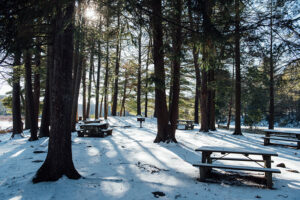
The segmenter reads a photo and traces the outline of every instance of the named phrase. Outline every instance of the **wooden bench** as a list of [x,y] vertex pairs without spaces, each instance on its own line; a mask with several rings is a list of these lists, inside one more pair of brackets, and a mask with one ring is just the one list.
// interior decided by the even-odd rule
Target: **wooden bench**
[[[235,148],[211,147],[202,147],[195,150],[196,151],[202,151],[202,159],[200,164],[192,164],[196,167],[199,167],[200,173],[200,180],[203,181],[205,180],[205,177],[209,175],[212,168],[218,168],[238,170],[253,171],[265,172],[266,183],[268,188],[272,188],[272,173],[280,173],[280,170],[271,168],[271,162],[272,164],[271,156],[278,156],[278,154],[271,152],[262,150],[252,149],[245,149],[241,148],[239,149]],[[233,165],[215,164],[211,163],[217,160],[234,161],[245,162],[249,162],[251,161],[256,163],[261,167],[255,167],[239,166]],[[230,154],[235,154],[242,155],[245,156],[241,158],[231,157],[224,157]],[[251,158],[250,155],[260,156],[264,159]],[[220,157],[210,156],[214,153],[222,154]],[[263,162],[264,166],[257,163]]]
[[177,130],[180,125],[184,125],[185,126],[185,130],[191,129],[192,131],[194,128],[194,121],[188,120],[178,120],[177,123]]
[[208,173],[206,172],[208,171],[212,168],[229,169],[235,170],[252,171],[263,172],[265,173],[266,183],[266,184],[268,188],[272,188],[272,173],[281,173],[280,170],[276,169],[267,168],[257,167],[237,166],[233,165],[212,164],[208,163],[202,163],[198,164],[193,164],[193,166],[198,167],[199,167],[200,171],[200,181],[205,181],[205,179]]
[[[265,137],[261,137],[264,139],[264,145],[269,145],[274,143],[270,143],[270,140],[284,141],[291,142],[296,142],[297,144],[296,148],[299,149],[300,149],[300,131],[296,131],[292,130],[293,131],[283,130],[278,130],[267,129],[263,130],[265,134]],[[291,138],[289,138],[285,137],[287,136]]]

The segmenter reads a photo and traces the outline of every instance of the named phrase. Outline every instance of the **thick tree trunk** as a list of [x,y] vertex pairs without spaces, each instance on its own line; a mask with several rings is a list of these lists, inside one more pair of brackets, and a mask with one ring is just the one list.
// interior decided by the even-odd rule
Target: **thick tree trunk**
[[21,134],[23,131],[23,126],[21,118],[21,111],[20,92],[20,78],[21,52],[19,51],[17,51],[14,56],[13,78],[13,87],[12,100],[12,104],[13,124],[13,132],[11,137],[13,138],[16,134]]
[[153,51],[155,82],[155,99],[156,103],[155,104],[156,108],[157,120],[157,135],[154,141],[155,143],[164,142],[168,140],[168,120],[168,113],[166,101],[165,86],[165,77],[164,60],[163,41],[162,18],[162,4],[161,0],[151,0],[152,13],[151,20],[153,24],[152,26],[153,32],[153,42],[154,46]]
[[239,7],[239,0],[235,0],[235,10],[236,14],[235,19],[235,58],[236,70],[235,95],[235,129],[233,134],[236,135],[242,135],[241,128],[241,81],[240,62],[240,26]]
[[98,43],[98,60],[97,75],[96,88],[95,107],[95,119],[98,119],[99,117],[99,95],[100,83],[100,79],[101,63],[101,56],[102,58],[101,51],[101,44],[99,40]]
[[38,139],[37,134],[37,128],[38,130],[37,122],[35,116],[36,115],[34,101],[34,97],[32,89],[32,67],[31,63],[32,55],[30,51],[28,50],[26,51],[25,52],[25,79],[27,87],[26,88],[26,105],[30,115],[29,117],[30,123],[30,129],[31,135],[29,139],[29,141],[34,141]]
[[43,103],[43,109],[42,114],[41,125],[39,135],[39,137],[49,137],[49,130],[51,113],[50,112],[50,85],[51,75],[51,71],[53,68],[53,64],[54,59],[53,54],[53,46],[52,44],[48,44],[47,49],[47,67],[46,82],[45,95]]
[[138,78],[137,89],[137,115],[141,115],[141,66],[142,68],[141,64],[142,60],[141,62],[142,52],[142,29],[140,24],[139,30],[140,28],[139,32],[138,41],[138,72],[137,76],[138,74],[137,80]]
[[74,6],[74,1],[68,0],[67,2],[55,1],[55,3],[57,10],[54,46],[54,63],[53,76],[51,76],[51,127],[48,150],[48,153],[45,161],[34,177],[33,182],[35,183],[43,181],[55,181],[65,175],[69,178],[74,179],[80,178],[79,174],[76,170],[72,161],[71,138],[71,122],[70,124],[72,105],[72,79],[73,45],[73,38]]

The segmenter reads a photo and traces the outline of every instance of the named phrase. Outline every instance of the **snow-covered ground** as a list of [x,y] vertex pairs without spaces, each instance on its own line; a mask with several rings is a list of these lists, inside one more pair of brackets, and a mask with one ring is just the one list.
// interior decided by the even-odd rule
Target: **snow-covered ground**
[[12,121],[4,120],[0,120],[0,130],[6,129],[10,127],[12,127],[13,123],[12,125]]
[[[263,147],[260,135],[250,134],[243,136],[233,136],[230,132],[222,130],[205,134],[198,132],[198,127],[193,130],[179,130],[175,133],[179,144],[154,144],[153,141],[156,135],[156,120],[148,118],[141,129],[135,117],[117,118],[110,117],[109,121],[110,125],[115,125],[112,136],[104,138],[78,138],[76,133],[73,133],[72,140],[73,158],[75,166],[83,178],[76,180],[70,180],[64,177],[55,182],[46,182],[34,184],[30,181],[46,156],[46,153],[35,154],[34,151],[47,151],[48,139],[44,138],[30,143],[27,138],[19,138],[10,140],[10,134],[0,134],[0,200],[36,199],[63,199],[67,200],[86,199],[90,200],[97,199],[156,199],[152,192],[162,192],[166,195],[158,198],[165,199],[203,199],[207,200],[240,199],[299,199],[300,193],[300,173],[291,172],[290,170],[300,171],[300,151],[292,148],[277,146]],[[280,169],[282,174],[273,174],[274,190],[267,189],[244,178],[241,182],[219,179],[212,179],[205,183],[197,181],[199,170],[191,165],[201,160],[201,153],[195,152],[194,149],[203,146],[215,146],[237,148],[251,148],[268,150],[278,153],[279,157],[272,157],[272,167]],[[263,173],[255,172],[244,172],[243,175],[253,175],[257,177],[263,177]],[[280,163],[284,163],[287,168],[279,168],[275,166]],[[254,162],[248,162],[243,164],[256,166]],[[121,126],[132,126],[128,129]]]

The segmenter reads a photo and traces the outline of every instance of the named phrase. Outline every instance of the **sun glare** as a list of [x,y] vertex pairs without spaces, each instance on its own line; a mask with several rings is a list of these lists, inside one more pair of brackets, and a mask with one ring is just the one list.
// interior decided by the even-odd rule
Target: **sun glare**
[[98,16],[97,11],[94,11],[96,10],[92,7],[87,7],[85,11],[85,17],[89,20],[94,21],[98,20]]

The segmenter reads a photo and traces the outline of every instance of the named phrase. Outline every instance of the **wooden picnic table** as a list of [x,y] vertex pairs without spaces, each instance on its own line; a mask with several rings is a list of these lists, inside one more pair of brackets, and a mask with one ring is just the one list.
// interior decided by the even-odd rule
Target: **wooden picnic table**
[[[270,188],[272,187],[272,173],[280,173],[280,170],[271,168],[271,156],[278,156],[278,154],[273,152],[263,150],[245,149],[241,148],[241,149],[232,148],[214,147],[202,147],[194,150],[202,152],[202,159],[200,164],[192,164],[196,167],[199,167],[200,171],[200,181],[204,181],[206,176],[210,174],[212,168],[216,168],[229,169],[237,170],[254,171],[265,172],[265,176],[267,183],[267,187]],[[212,164],[216,160],[239,161],[248,162],[253,162],[257,163],[260,167],[251,167],[234,165]],[[235,158],[225,157],[230,154],[237,154],[245,156],[241,158]],[[251,155],[258,155],[262,156],[262,159],[254,159],[249,156]],[[215,157],[210,156],[214,153],[219,153],[223,156]],[[259,162],[263,162],[264,166],[260,165]]]
[[109,128],[109,124],[107,122],[103,122],[101,123],[97,123],[81,124],[79,125],[80,129],[77,132],[79,137],[83,137],[84,135],[93,136],[98,136],[102,137],[113,134],[112,133],[112,129]]
[[185,130],[191,129],[192,131],[194,128],[194,121],[190,120],[177,120],[177,130],[180,125],[184,125],[185,126]]
[[[292,130],[278,130],[268,129],[264,129],[265,137],[263,137],[264,141],[264,145],[271,145],[270,140],[275,140],[291,142],[296,142],[297,144],[297,149],[300,149],[300,131]],[[295,137],[293,138],[287,138],[283,136]],[[275,136],[277,137],[274,137]]]

